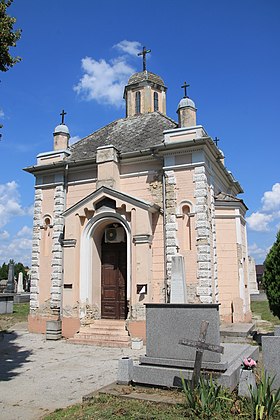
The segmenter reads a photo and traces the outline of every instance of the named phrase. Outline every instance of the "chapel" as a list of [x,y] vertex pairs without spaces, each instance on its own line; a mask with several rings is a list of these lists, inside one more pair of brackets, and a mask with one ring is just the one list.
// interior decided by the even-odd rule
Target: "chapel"
[[108,345],[115,339],[115,345],[128,342],[133,337],[145,338],[145,303],[195,303],[204,304],[219,303],[221,323],[246,322],[251,321],[250,298],[248,287],[249,265],[245,220],[246,206],[238,196],[243,191],[239,183],[225,166],[224,155],[202,125],[197,124],[195,102],[187,96],[187,83],[183,85],[185,93],[177,107],[178,121],[166,116],[166,85],[161,77],[147,70],[144,60],[143,71],[131,75],[124,89],[126,116],[110,123],[70,146],[69,142],[70,134],[62,113],[62,122],[54,129],[52,150],[38,154],[36,165],[24,169],[35,176],[35,188],[29,328],[32,332],[45,333],[48,320],[57,321],[58,330],[62,328],[62,335],[75,341]]

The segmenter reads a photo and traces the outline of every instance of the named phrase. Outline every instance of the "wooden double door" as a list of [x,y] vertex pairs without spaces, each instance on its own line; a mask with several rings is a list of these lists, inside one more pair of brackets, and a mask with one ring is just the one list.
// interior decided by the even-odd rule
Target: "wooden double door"
[[101,262],[102,260],[101,277],[101,318],[110,319],[126,319],[127,313],[126,279],[127,267],[127,256],[126,243],[102,243],[102,255]]

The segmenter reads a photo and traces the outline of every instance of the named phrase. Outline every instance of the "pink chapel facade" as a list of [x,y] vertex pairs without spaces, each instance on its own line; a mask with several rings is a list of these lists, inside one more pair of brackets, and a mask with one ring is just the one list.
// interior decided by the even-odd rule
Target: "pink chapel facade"
[[151,72],[145,71],[132,75],[125,88],[126,118],[115,121],[69,147],[69,130],[63,123],[55,128],[53,151],[38,154],[36,165],[24,169],[35,176],[35,191],[29,329],[34,332],[45,332],[47,320],[62,320],[62,335],[70,338],[83,327],[92,324],[98,319],[125,320],[130,336],[145,337],[145,303],[166,303],[170,302],[172,257],[180,254],[184,260],[187,303],[220,303],[220,315],[223,322],[246,322],[251,321],[247,241],[245,220],[246,206],[237,195],[243,192],[239,184],[225,167],[223,154],[202,126],[196,124],[196,109],[193,101],[186,96],[180,102],[178,108],[178,123],[166,116],[166,88],[162,79]]

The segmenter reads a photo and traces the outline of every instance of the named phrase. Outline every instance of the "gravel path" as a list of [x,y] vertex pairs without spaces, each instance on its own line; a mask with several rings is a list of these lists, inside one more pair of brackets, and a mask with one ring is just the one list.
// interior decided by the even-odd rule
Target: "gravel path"
[[118,359],[124,356],[131,356],[136,359],[141,354],[145,354],[145,349],[140,350],[105,348],[83,345],[68,344],[65,340],[55,341],[46,341],[43,335],[31,334],[24,328],[18,326],[8,333],[0,335],[0,419],[11,420],[29,420],[38,419],[46,413],[81,401],[81,397],[110,383],[116,381]]

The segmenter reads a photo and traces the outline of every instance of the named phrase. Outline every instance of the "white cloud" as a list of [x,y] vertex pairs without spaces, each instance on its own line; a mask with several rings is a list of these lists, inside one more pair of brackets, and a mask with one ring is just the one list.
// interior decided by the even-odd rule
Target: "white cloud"
[[280,183],[275,183],[273,186],[271,191],[266,191],[263,196],[261,202],[262,200],[263,208],[262,206],[263,211],[268,211],[280,209]]
[[268,225],[273,219],[273,215],[263,213],[258,211],[253,213],[248,217],[246,219],[248,225],[251,230],[262,232],[270,230],[269,229]]
[[74,91],[84,99],[89,101],[94,100],[99,103],[112,105],[118,107],[123,106],[123,91],[128,79],[135,71],[132,65],[129,64],[128,60],[137,55],[141,48],[141,44],[137,41],[132,41],[124,40],[113,46],[124,54],[112,60],[107,61],[104,59],[97,60],[91,57],[86,57],[81,60],[83,74],[77,85],[74,86]]
[[270,248],[263,248],[259,247],[256,243],[252,243],[254,244],[248,246],[248,253],[251,257],[252,255],[256,261],[258,261],[263,262],[265,259]]
[[117,48],[125,53],[135,56],[141,51],[141,46],[140,42],[136,41],[132,41],[124,40],[118,43],[119,44],[114,45],[114,48]]
[[25,226],[23,226],[18,232],[16,235],[18,237],[32,237],[32,232],[33,232],[31,227]]
[[7,243],[0,242],[0,264],[7,262],[11,259],[15,260],[17,262],[21,262],[25,265],[31,266],[32,237],[32,228],[27,226],[23,226],[11,240],[11,241]]
[[5,115],[3,109],[0,109],[0,118],[4,118]]
[[0,232],[0,238],[1,240],[5,240],[9,238],[10,236],[9,232],[5,230],[1,231]]
[[20,196],[17,183],[14,180],[5,184],[0,184],[0,228],[6,225],[12,217],[26,214],[22,206],[20,202]]
[[128,78],[134,71],[134,70],[126,61],[125,57],[120,57],[111,62],[107,62],[106,60],[102,59],[98,61],[90,57],[82,58],[82,67],[84,74],[77,85],[73,89],[86,100],[95,100],[99,103],[112,105],[118,107],[122,106],[123,90]]
[[69,145],[71,145],[79,141],[80,139],[80,137],[78,136],[72,136],[74,137],[70,137],[69,141]]

